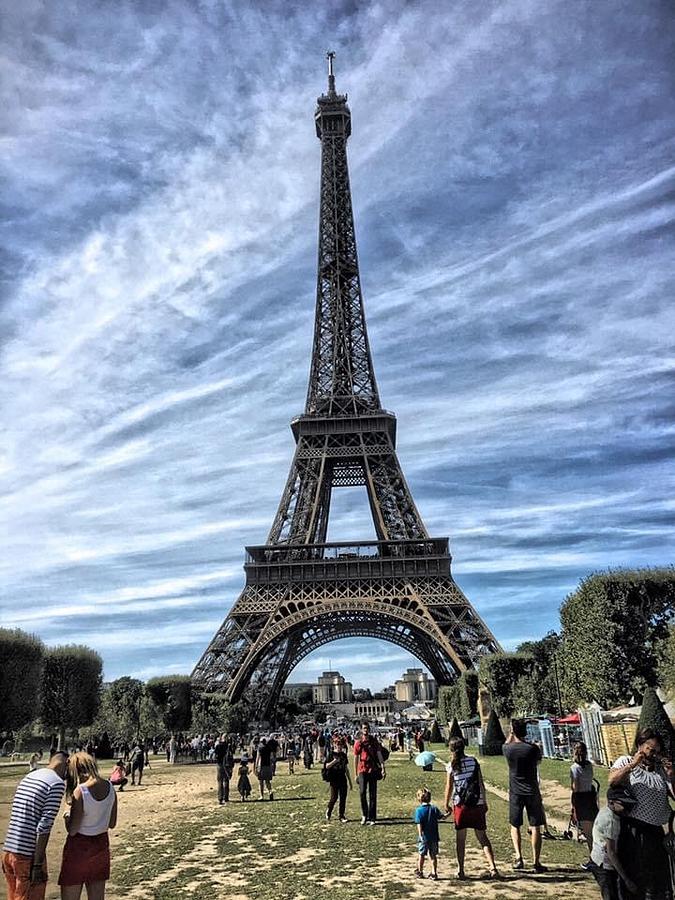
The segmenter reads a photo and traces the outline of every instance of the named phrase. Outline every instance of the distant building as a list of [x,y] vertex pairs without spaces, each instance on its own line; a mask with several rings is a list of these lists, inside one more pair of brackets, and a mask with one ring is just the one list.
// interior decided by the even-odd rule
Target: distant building
[[353,698],[352,685],[350,682],[346,682],[345,678],[338,672],[324,672],[318,679],[318,683],[312,686],[313,702],[317,704],[351,703]]
[[437,694],[437,686],[435,680],[420,668],[409,668],[395,684],[395,697],[398,702],[413,703],[417,701],[426,702],[433,702]]
[[283,696],[296,701],[302,696],[308,693],[312,694],[313,685],[310,683],[286,683],[281,690],[281,696]]
[[364,688],[353,688],[353,697],[355,701],[359,701],[368,700],[372,699],[372,695],[370,689]]
[[375,720],[383,723],[387,721],[395,711],[396,704],[393,700],[384,698],[378,699],[374,699],[356,702],[354,705],[354,715],[358,718],[362,718],[368,720]]

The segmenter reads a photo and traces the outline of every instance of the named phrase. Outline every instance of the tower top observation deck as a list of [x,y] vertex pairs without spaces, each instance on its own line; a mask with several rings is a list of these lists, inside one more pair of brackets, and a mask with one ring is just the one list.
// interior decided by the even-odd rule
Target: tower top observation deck
[[317,137],[321,140],[326,133],[333,133],[345,138],[349,137],[351,133],[351,114],[347,102],[347,95],[337,94],[335,87],[335,77],[333,69],[333,61],[336,54],[332,51],[328,51],[326,55],[328,63],[328,88],[327,93],[323,94],[317,98],[317,107],[315,113],[315,118]]

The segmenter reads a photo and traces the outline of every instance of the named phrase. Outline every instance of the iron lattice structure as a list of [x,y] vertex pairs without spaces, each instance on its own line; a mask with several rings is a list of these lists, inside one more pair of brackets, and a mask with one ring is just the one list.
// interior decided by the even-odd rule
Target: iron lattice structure
[[[193,682],[206,691],[223,693],[234,702],[252,685],[261,716],[271,711],[291,670],[304,656],[326,643],[352,635],[384,639],[405,648],[426,665],[439,684],[452,683],[460,672],[475,665],[481,655],[497,651],[500,646],[451,577],[448,538],[429,538],[396,456],[396,417],[381,407],[367,334],[358,263],[346,150],[352,120],[345,96],[336,93],[330,52],[327,93],[319,97],[314,121],[322,149],[317,298],[312,358],[305,412],[290,423],[297,447],[289,475],[266,545],[246,548],[246,586],[193,672]],[[377,542],[326,543],[332,489],[357,484],[366,486]]]

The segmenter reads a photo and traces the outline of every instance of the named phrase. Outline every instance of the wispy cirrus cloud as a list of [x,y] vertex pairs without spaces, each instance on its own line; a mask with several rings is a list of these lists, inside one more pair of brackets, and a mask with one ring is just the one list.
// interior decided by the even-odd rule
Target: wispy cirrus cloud
[[[585,573],[606,566],[663,564],[672,561],[673,349],[673,159],[672,65],[675,37],[669,7],[663,2],[603,4],[459,3],[441,14],[431,3],[315,7],[173,3],[160,15],[149,7],[30,1],[20,11],[6,4],[0,85],[4,116],[0,392],[4,432],[0,445],[0,516],[5,534],[0,586],[1,622],[36,630],[50,642],[81,639],[103,651],[107,676],[190,669],[242,586],[243,546],[265,540],[293,451],[287,422],[303,405],[312,332],[319,157],[312,119],[314,99],[323,88],[323,50],[337,49],[338,88],[349,91],[354,123],[350,162],[366,308],[382,401],[398,413],[400,458],[430,532],[450,535],[457,580],[506,646],[556,626],[558,604]],[[402,651],[361,641],[340,657],[341,643],[302,662],[297,678],[332,659],[378,688],[413,661]],[[331,536],[352,539],[374,533],[361,493],[336,495]],[[135,649],[113,630],[121,614]]]

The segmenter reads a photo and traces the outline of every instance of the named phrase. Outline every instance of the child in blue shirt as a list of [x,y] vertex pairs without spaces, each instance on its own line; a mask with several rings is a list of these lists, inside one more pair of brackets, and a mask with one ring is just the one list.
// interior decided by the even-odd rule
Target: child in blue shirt
[[431,861],[432,870],[428,877],[434,880],[438,880],[437,863],[439,840],[438,822],[446,817],[439,808],[431,804],[431,792],[426,786],[417,791],[416,797],[419,805],[415,811],[414,820],[417,826],[418,837],[417,848],[419,856],[415,874],[416,878],[424,878],[423,869],[427,854]]

